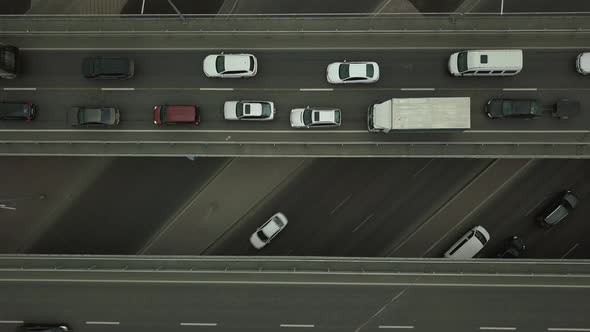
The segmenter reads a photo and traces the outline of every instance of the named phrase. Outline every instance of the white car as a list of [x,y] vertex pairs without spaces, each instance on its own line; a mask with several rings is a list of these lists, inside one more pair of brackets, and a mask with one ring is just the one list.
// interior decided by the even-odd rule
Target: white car
[[576,67],[577,71],[581,74],[586,75],[590,74],[590,52],[585,52],[587,53],[582,53],[577,56],[576,63]]
[[339,127],[341,124],[341,111],[338,109],[324,108],[308,107],[304,108],[291,109],[290,121],[293,128],[310,128],[333,127]]
[[288,222],[286,217],[283,213],[279,212],[274,215],[253,233],[250,238],[250,242],[256,249],[260,249],[267,245],[276,235],[285,228]]
[[375,62],[367,62],[363,61],[357,62],[345,62],[337,62],[329,64],[327,68],[327,82],[335,84],[360,83],[376,83],[379,79],[379,65]]
[[484,227],[480,226],[476,226],[468,232],[455,243],[444,255],[445,258],[456,259],[466,259],[473,258],[485,245],[490,239],[490,235]]
[[226,101],[224,104],[224,118],[227,120],[255,120],[264,121],[273,120],[276,111],[275,110],[274,103],[269,101]]
[[226,54],[222,53],[220,54],[208,55],[203,62],[203,71],[207,77],[224,78],[237,78],[252,77],[256,75],[257,71],[257,60],[255,56],[251,54]]

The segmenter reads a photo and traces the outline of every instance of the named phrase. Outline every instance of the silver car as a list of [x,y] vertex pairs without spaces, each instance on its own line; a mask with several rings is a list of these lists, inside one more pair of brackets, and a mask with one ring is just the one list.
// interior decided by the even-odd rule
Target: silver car
[[267,101],[248,101],[245,100],[241,101],[226,101],[224,104],[224,118],[227,120],[253,120],[264,121],[273,120],[276,111],[273,102]]
[[260,249],[267,245],[273,238],[277,236],[279,232],[283,230],[286,226],[288,222],[286,217],[283,213],[279,212],[275,214],[252,234],[250,238],[250,242],[256,249]]
[[307,106],[306,108],[297,108],[291,110],[290,121],[292,128],[314,128],[337,127],[341,126],[341,112],[339,109],[323,108],[311,107]]

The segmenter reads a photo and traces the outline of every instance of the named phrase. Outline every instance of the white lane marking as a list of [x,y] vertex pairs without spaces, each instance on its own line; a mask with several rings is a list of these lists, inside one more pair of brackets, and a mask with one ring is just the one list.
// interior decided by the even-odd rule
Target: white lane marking
[[303,91],[332,91],[335,89],[331,88],[301,88],[298,90]]
[[376,15],[380,13],[391,1],[392,0],[388,0],[386,1],[385,1],[383,5],[377,10],[373,13]]
[[354,233],[355,232],[371,218],[374,216],[374,213],[372,213],[366,217],[352,232]]
[[[456,46],[425,47],[415,46],[387,46],[365,47],[315,47],[248,47],[248,49],[263,51],[270,51],[281,50],[288,51],[297,50],[306,51],[329,50],[457,50]],[[172,47],[152,48],[148,47],[128,48],[107,47],[101,48],[94,47],[80,48],[75,48],[61,47],[57,48],[49,47],[27,47],[18,49],[29,51],[132,51],[214,51],[218,51],[220,47]],[[556,50],[576,50],[587,47],[587,45],[581,44],[574,46],[549,46],[545,47],[527,46],[519,46],[519,49],[536,50],[545,50],[549,49]],[[461,47],[465,49],[480,49],[482,44],[475,44],[470,46],[466,45]],[[479,31],[468,30],[464,35],[478,35]],[[499,30],[500,33],[511,32],[518,32],[518,30],[511,31]],[[583,30],[571,29],[570,32],[580,32]],[[401,31],[400,29],[399,33],[408,34],[409,30]],[[481,35],[486,35],[490,31],[482,31]],[[573,12],[570,14],[584,14],[581,12]],[[551,32],[551,30],[538,30],[542,32]],[[543,12],[543,15],[550,15],[550,12]],[[440,30],[432,30],[430,32],[443,32]],[[422,34],[430,30],[420,30]],[[526,32],[536,33],[536,32],[527,30]],[[186,33],[186,31],[177,31],[180,33]],[[559,30],[559,32],[564,32],[564,30]],[[26,15],[30,17],[35,15]],[[137,31],[128,31],[132,33]],[[333,33],[336,31],[327,31]],[[236,33],[236,30],[231,33]],[[458,35],[463,35],[459,32]],[[59,15],[61,17],[66,15]]]
[[313,324],[280,324],[280,327],[287,328],[312,328],[316,326]]
[[35,91],[38,89],[35,87],[4,87],[3,89],[6,91]]
[[501,331],[509,331],[516,330],[516,327],[479,327],[480,330],[484,330]]
[[117,321],[86,321],[86,324],[89,325],[118,325],[121,323]]
[[14,320],[2,320],[1,322],[0,320],[0,324],[20,324],[24,323],[24,321]]
[[575,332],[584,331],[590,331],[590,328],[549,328],[546,330],[551,331],[572,331],[570,332],[577,331]]
[[501,0],[501,2],[500,15],[503,15],[504,4],[504,0]]
[[331,215],[343,205],[351,198],[352,194],[352,193],[350,194],[338,205],[330,212],[330,216]]
[[187,322],[183,322],[179,324],[182,326],[217,326],[217,323],[203,323]]
[[[115,132],[130,133],[134,132],[153,133],[168,133],[172,132],[179,133],[186,133],[190,132],[195,133],[268,133],[289,134],[296,133],[310,135],[319,133],[326,134],[341,134],[368,133],[368,130],[315,130],[311,131],[291,130],[220,130],[210,129],[212,130],[202,129],[175,129],[171,130],[153,129],[63,129],[0,129],[0,132]],[[521,134],[525,135],[530,134],[589,134],[590,130],[466,130],[462,132],[455,132],[451,134],[503,134],[508,133],[517,135]],[[373,142],[378,144],[388,143],[386,141],[382,142]],[[550,142],[546,144],[555,144],[555,142]],[[446,145],[453,142],[445,142]]]
[[563,259],[566,257],[574,250],[579,246],[579,243],[576,243],[573,247],[568,250],[568,251],[560,258]]
[[528,210],[525,216],[528,216],[543,203],[546,201],[547,197],[545,195],[542,200],[538,201],[529,211]]
[[131,91],[135,90],[135,88],[131,88],[127,87],[123,88],[104,88],[104,87],[100,89],[103,91]]
[[413,326],[403,326],[385,325],[381,325],[377,328],[382,329],[412,329],[415,327]]
[[401,91],[434,91],[437,89],[433,88],[400,88]]
[[424,169],[426,169],[429,164],[430,164],[435,160],[433,159],[432,159],[427,163],[419,170],[415,173],[414,173],[413,177],[415,177],[421,173]]
[[144,14],[145,2],[147,0],[143,0],[142,3],[141,9],[141,13],[142,15]]
[[235,89],[233,88],[199,88],[200,91],[232,91]]
[[539,89],[535,88],[502,88],[503,91],[536,91]]

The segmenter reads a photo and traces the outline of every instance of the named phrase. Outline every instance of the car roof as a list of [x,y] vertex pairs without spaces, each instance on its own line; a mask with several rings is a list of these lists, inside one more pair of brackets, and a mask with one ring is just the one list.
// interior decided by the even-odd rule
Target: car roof
[[365,63],[349,63],[349,73],[350,77],[367,77],[367,64]]
[[313,110],[312,113],[312,119],[313,123],[335,123],[336,111],[334,110]]
[[244,116],[261,116],[262,114],[262,105],[261,103],[253,102],[242,102],[242,106],[244,111]]
[[244,54],[224,54],[221,56],[225,56],[225,61],[224,59],[226,71],[243,70],[249,70],[249,56]]

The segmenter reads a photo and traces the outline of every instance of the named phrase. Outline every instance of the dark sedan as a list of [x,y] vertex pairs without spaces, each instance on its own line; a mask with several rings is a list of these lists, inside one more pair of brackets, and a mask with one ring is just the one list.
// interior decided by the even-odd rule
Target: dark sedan
[[488,116],[493,119],[500,118],[500,119],[507,118],[533,118],[541,116],[543,110],[539,101],[531,99],[532,100],[522,99],[490,99],[485,107],[485,111]]
[[521,237],[517,236],[512,236],[506,240],[504,245],[502,249],[498,252],[497,257],[500,258],[517,258],[521,256],[526,249],[526,246],[524,241]]
[[113,107],[73,107],[69,114],[69,121],[72,126],[93,127],[108,127],[117,125],[120,120],[120,113],[118,109]]
[[562,221],[576,208],[579,203],[579,199],[573,192],[568,190],[559,195],[549,206],[544,212],[537,217],[537,219],[541,226],[548,228],[554,226]]

